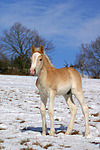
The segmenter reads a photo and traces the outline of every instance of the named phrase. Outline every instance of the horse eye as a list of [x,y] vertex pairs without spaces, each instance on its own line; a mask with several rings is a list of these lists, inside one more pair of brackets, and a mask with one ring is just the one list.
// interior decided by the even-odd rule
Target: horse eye
[[39,61],[42,61],[42,58],[40,58]]

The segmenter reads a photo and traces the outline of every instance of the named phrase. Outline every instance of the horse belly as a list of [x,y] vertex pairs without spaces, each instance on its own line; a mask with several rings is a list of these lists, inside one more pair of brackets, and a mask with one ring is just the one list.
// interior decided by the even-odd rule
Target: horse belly
[[68,84],[62,84],[58,86],[57,91],[57,95],[64,95],[71,89],[71,85],[70,84],[66,85]]

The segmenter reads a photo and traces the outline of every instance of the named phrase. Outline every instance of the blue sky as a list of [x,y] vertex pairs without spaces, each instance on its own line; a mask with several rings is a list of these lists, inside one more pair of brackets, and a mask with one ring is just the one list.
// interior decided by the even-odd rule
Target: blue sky
[[71,63],[74,63],[76,54],[79,52],[79,48],[82,42],[83,43],[89,43],[100,35],[100,0],[0,0],[0,35],[4,29],[9,29],[15,22],[19,22],[23,25],[32,30],[37,30],[39,34],[43,36],[44,38],[48,40],[52,40],[55,46],[55,51],[51,55],[53,63],[54,64],[56,68],[64,67],[65,62],[63,61],[66,60],[70,66]]

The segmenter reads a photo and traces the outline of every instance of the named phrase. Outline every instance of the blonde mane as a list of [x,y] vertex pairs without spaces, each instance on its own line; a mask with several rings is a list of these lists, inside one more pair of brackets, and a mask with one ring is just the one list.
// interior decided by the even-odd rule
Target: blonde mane
[[48,58],[47,54],[44,53],[44,55],[47,59],[51,67],[55,67],[54,66],[51,61],[49,57]]

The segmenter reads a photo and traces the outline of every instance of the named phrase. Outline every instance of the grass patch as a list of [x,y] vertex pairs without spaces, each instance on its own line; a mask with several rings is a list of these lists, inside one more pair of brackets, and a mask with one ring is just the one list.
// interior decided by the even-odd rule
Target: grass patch
[[41,147],[42,148],[47,149],[52,146],[53,146],[51,143],[47,144],[44,146],[42,146],[37,140],[35,143],[34,141],[32,145],[36,145]]
[[1,150],[6,148],[2,146],[0,146],[0,148]]
[[61,147],[66,148],[71,148],[71,146],[68,146],[60,145]]
[[76,130],[72,132],[71,135],[79,135],[79,131],[76,131]]
[[0,139],[0,143],[4,143],[4,141]]
[[91,114],[91,117],[93,115],[94,117],[98,117],[99,115],[99,113],[94,114]]
[[27,142],[30,142],[30,140],[28,139],[24,140],[23,139],[20,143],[20,145],[26,145]]
[[96,127],[96,125],[90,124],[90,126],[95,127]]
[[100,122],[100,119],[96,120],[92,122]]
[[34,141],[32,145],[36,145],[41,147],[42,149],[42,145],[37,141],[35,143]]
[[24,123],[26,121],[23,120],[21,121],[20,122],[20,123]]
[[22,148],[19,150],[35,150],[32,148]]

